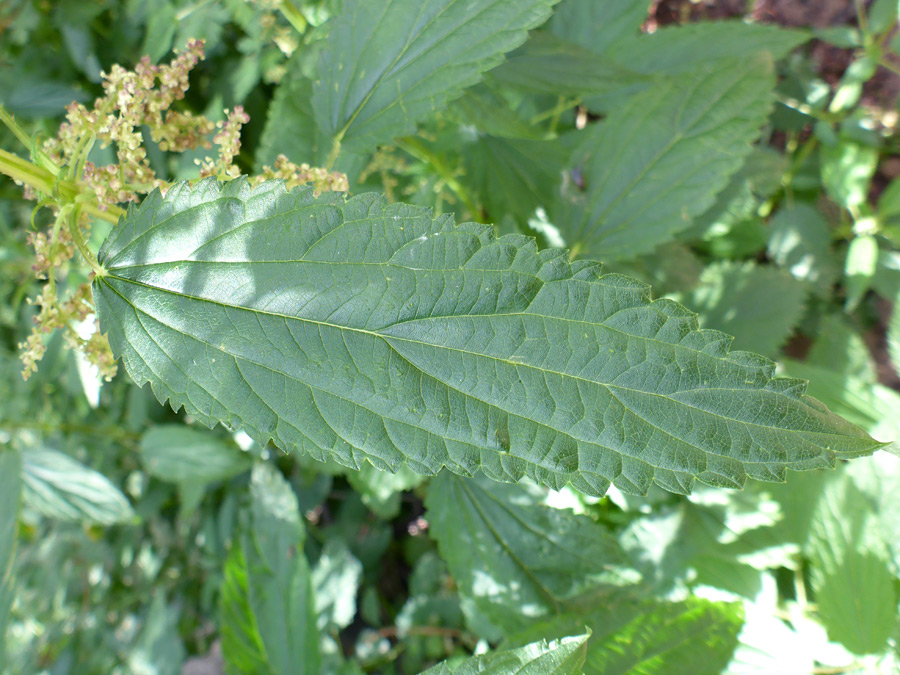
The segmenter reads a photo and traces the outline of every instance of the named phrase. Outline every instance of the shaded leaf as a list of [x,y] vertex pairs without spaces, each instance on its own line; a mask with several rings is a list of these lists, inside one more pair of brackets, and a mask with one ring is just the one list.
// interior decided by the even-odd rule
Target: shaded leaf
[[546,26],[548,30],[558,36],[599,53],[605,52],[616,46],[621,40],[638,34],[641,25],[647,17],[650,4],[649,0],[613,0],[602,2],[595,0],[563,0],[556,9],[553,16]]
[[294,493],[285,479],[269,464],[256,464],[252,471],[250,485],[251,504],[239,545],[235,546],[228,560],[220,607],[220,617],[224,654],[230,672],[241,673],[271,672],[280,675],[318,675],[320,662],[315,607],[308,564],[303,552],[305,535]]
[[463,4],[450,0],[345,0],[342,12],[331,29],[326,47],[321,54],[312,103],[318,125],[326,135],[354,151],[364,151],[414,130],[416,123],[479,80],[483,72],[499,64],[504,53],[513,49],[525,40],[527,31],[546,21],[556,0],[476,0]]
[[84,520],[105,525],[131,521],[137,518],[129,502],[119,489],[100,473],[89,468],[62,452],[44,448],[32,448],[23,453],[24,467],[24,503],[45,516],[61,520],[76,521]]
[[500,675],[580,675],[585,656],[588,635],[580,635],[549,642],[543,640],[515,649],[491,652],[485,655],[472,657],[461,662],[452,663],[444,662],[426,670],[420,675],[477,675],[481,674]]
[[524,226],[540,206],[546,207],[553,201],[555,191],[561,181],[563,168],[570,152],[560,140],[530,140],[498,138],[490,136],[481,136],[476,142],[465,147],[464,159],[467,170],[465,180],[476,187],[489,219],[499,221],[506,215],[512,215],[520,225]]
[[252,462],[249,455],[207,431],[191,429],[181,425],[162,425],[152,427],[142,437],[140,447],[142,462],[148,473],[167,482],[204,484],[230,478],[249,469]]
[[674,74],[689,71],[709,63],[724,60],[750,59],[764,51],[774,60],[780,59],[793,49],[812,38],[810,33],[803,31],[785,29],[774,25],[754,24],[735,20],[731,21],[708,21],[662,27],[650,35],[640,35],[616,45],[615,59],[637,72],[649,74]]
[[638,575],[628,570],[625,556],[613,537],[588,517],[540,504],[541,492],[522,486],[501,485],[482,479],[463,479],[444,472],[431,483],[426,501],[429,531],[438,542],[441,553],[463,594],[474,599],[479,609],[494,623],[504,628],[520,629],[535,617],[560,611],[566,599],[574,597],[592,585],[638,581]]
[[645,90],[658,83],[658,79],[649,74],[637,72],[608,56],[598,54],[578,45],[569,43],[551,34],[537,32],[523,46],[511,53],[505,62],[490,72],[488,78],[502,85],[514,87],[521,90],[558,96],[600,97],[606,105],[601,105],[596,101],[591,101],[591,108],[604,108],[615,105],[628,96]]
[[770,222],[770,231],[768,245],[768,253],[777,265],[788,270],[795,278],[810,282],[819,288],[826,287],[835,280],[838,271],[830,245],[831,240],[828,223],[822,214],[812,204],[798,203],[779,210]]
[[699,285],[690,293],[680,298],[685,304],[699,313],[701,325],[734,335],[736,347],[774,357],[802,315],[808,287],[785,272],[770,266],[759,266],[751,262],[745,263],[719,262],[709,265],[702,274]]
[[813,521],[809,545],[813,564],[811,576],[820,618],[828,630],[828,636],[857,654],[879,653],[884,649],[896,620],[898,600],[894,585],[895,579],[887,565],[887,552],[883,544],[870,536],[874,514],[871,503],[851,481],[846,480],[834,483],[826,488]]
[[688,492],[695,478],[717,485],[739,486],[747,476],[782,480],[786,470],[832,466],[837,458],[870,453],[879,445],[803,394],[803,382],[772,379],[773,363],[745,352],[728,352],[729,338],[718,331],[697,331],[694,315],[670,300],[650,301],[647,286],[617,274],[601,277],[596,263],[570,262],[561,249],[536,250],[533,240],[519,236],[494,237],[489,227],[434,217],[424,209],[386,202],[378,195],[314,197],[309,188],[286,192],[280,182],[263,183],[252,190],[241,180],[223,185],[209,179],[193,187],[182,183],[132,209],[103,245],[99,258],[107,271],[93,281],[100,323],[133,379],[210,426],[219,420],[256,438],[356,468],[364,459],[393,471],[405,462],[416,472],[430,474],[445,466],[462,475],[481,469],[492,479],[510,481],[527,475],[553,488],[569,483],[585,493],[602,494],[611,481],[625,491],[643,492],[655,481],[670,490]]
[[575,154],[576,165],[584,168],[585,191],[573,184],[566,189],[557,213],[553,217],[568,244],[576,247],[580,254],[611,260],[626,259],[649,251],[691,225],[692,219],[712,207],[716,194],[726,186],[730,175],[740,169],[771,107],[773,80],[771,63],[757,58],[740,61],[724,61],[665,81],[657,87],[635,97],[609,115],[607,119],[589,128]]

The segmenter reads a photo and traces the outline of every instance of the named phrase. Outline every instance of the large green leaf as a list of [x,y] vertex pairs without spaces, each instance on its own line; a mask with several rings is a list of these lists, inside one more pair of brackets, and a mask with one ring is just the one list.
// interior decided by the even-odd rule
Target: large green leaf
[[484,655],[472,657],[460,662],[443,662],[425,671],[420,675],[581,675],[581,667],[584,662],[588,635],[577,635],[550,642],[543,640],[515,649],[492,652]]
[[5,671],[5,635],[9,612],[13,599],[13,565],[17,536],[17,527],[22,488],[22,463],[21,454],[6,448],[0,448],[0,671]]
[[24,467],[24,503],[47,517],[63,520],[79,521],[84,520],[100,524],[108,525],[134,520],[136,516],[128,500],[116,486],[100,473],[86,466],[62,452],[45,448],[32,448],[23,453]]
[[270,673],[280,675],[318,675],[320,662],[315,605],[311,585],[309,565],[302,551],[305,535],[295,495],[286,480],[268,464],[257,464],[252,471],[250,485],[251,502],[243,533],[227,560],[220,604],[220,616],[224,655],[232,673]]
[[628,574],[626,557],[614,538],[588,517],[541,504],[541,491],[521,486],[496,484],[482,479],[461,479],[445,472],[431,483],[426,502],[429,531],[437,540],[441,553],[462,593],[475,600],[478,607],[492,622],[505,629],[519,630],[540,615],[561,611],[565,601],[602,582],[637,581],[637,573]]
[[499,64],[504,54],[523,43],[528,31],[546,21],[556,0],[473,0],[464,3],[457,0],[346,0],[322,52],[312,103],[318,125],[325,134],[355,151],[369,150],[377,145],[413,131],[416,123],[479,80],[483,72]]
[[575,162],[584,170],[585,190],[573,182],[564,193],[554,220],[569,245],[576,247],[581,254],[612,260],[629,258],[649,251],[691,225],[691,220],[711,207],[717,193],[727,185],[729,177],[741,167],[771,107],[774,82],[771,61],[761,58],[751,58],[740,61],[726,60],[671,78],[632,99],[585,132],[585,138],[575,153]]
[[741,486],[746,476],[782,481],[787,470],[833,466],[836,459],[871,453],[879,444],[805,395],[802,381],[773,379],[774,365],[760,356],[727,350],[731,339],[716,331],[698,331],[694,314],[670,300],[650,301],[648,286],[619,275],[601,276],[597,263],[570,261],[562,249],[536,250],[533,239],[515,235],[495,238],[488,225],[460,224],[419,207],[386,203],[380,195],[314,197],[309,187],[286,192],[278,181],[251,188],[242,180],[222,185],[209,179],[193,187],[182,182],[162,197],[157,191],[128,213],[104,244],[99,257],[105,269],[92,286],[102,328],[133,379],[209,426],[221,421],[256,438],[356,467],[366,459],[381,468],[396,469],[405,462],[416,472],[432,474],[445,465],[461,475],[481,469],[492,479],[510,481],[527,475],[554,488],[569,482],[584,492],[603,495],[611,481],[625,491],[643,493],[654,481],[670,490],[688,492],[696,478],[715,485]]

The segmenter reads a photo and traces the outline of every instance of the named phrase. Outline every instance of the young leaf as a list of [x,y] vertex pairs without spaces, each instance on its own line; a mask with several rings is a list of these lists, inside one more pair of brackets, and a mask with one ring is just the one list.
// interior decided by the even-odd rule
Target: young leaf
[[627,569],[626,557],[614,538],[588,517],[540,504],[540,491],[521,486],[496,484],[482,479],[462,479],[444,472],[431,483],[426,501],[429,531],[438,542],[441,553],[462,593],[475,600],[479,610],[495,624],[506,630],[519,630],[539,616],[560,611],[566,599],[578,595],[593,584],[638,581],[639,575]]
[[76,521],[83,520],[104,525],[126,522],[135,519],[136,515],[127,499],[118,488],[99,472],[90,469],[64,453],[49,449],[33,448],[23,453],[24,467],[24,503],[47,517],[63,520]]
[[600,256],[605,260],[627,259],[649,251],[691,225],[691,219],[712,207],[716,194],[726,186],[730,176],[740,168],[771,107],[773,81],[772,63],[758,57],[737,61],[726,60],[670,79],[635,97],[588,130],[574,157],[577,165],[584,168],[585,191],[572,183],[564,195],[554,219],[569,245],[576,246],[581,255]]
[[740,486],[747,476],[783,481],[786,470],[833,466],[836,459],[871,453],[880,445],[803,394],[803,382],[773,379],[774,364],[753,354],[727,351],[731,339],[715,331],[698,331],[694,315],[671,300],[650,301],[647,285],[618,275],[600,276],[598,264],[569,260],[562,249],[537,250],[532,239],[515,235],[495,238],[490,227],[433,216],[425,208],[386,203],[380,195],[314,197],[309,187],[286,192],[280,182],[263,183],[252,190],[243,180],[222,184],[208,179],[193,187],[182,182],[162,197],[157,191],[128,213],[104,244],[99,257],[105,269],[92,286],[102,328],[133,379],[209,426],[219,421],[287,450],[295,449],[357,468],[364,459],[393,471],[405,462],[416,472],[432,474],[444,466],[467,476],[480,469],[495,480],[512,481],[527,475],[554,488],[570,483],[586,493],[603,494],[611,482],[628,492],[645,492],[654,481],[674,492],[688,492],[696,478],[715,485]]
[[249,454],[240,451],[236,446],[230,445],[208,432],[188,428],[182,425],[161,425],[150,428],[141,439],[140,452],[143,465],[149,474],[168,482],[204,484],[227,479],[248,470],[252,464]]
[[16,546],[18,517],[22,490],[22,461],[20,453],[5,448],[0,450],[0,671],[5,671],[5,636],[9,612],[13,599],[13,578],[12,569]]
[[549,642],[544,640],[515,649],[492,652],[484,655],[472,657],[457,663],[443,662],[425,671],[420,675],[581,675],[581,668],[584,662],[588,635],[580,635]]
[[416,123],[479,80],[483,72],[499,64],[504,54],[522,44],[529,30],[546,21],[556,0],[473,0],[464,4],[453,0],[345,0],[342,13],[336,20],[320,58],[318,77],[313,93],[312,105],[319,128],[328,136],[342,143],[343,147],[359,152],[368,150],[395,137],[413,132]]
[[227,561],[220,610],[223,651],[232,672],[245,673],[269,672],[279,675],[313,675],[319,673],[318,635],[309,566],[303,552],[305,534],[294,494],[289,484],[275,469],[264,463],[253,467],[250,484],[251,504],[247,528]]

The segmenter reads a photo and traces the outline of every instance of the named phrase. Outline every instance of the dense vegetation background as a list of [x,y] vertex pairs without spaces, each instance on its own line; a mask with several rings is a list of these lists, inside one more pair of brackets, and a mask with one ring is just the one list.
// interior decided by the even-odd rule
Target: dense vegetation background
[[[547,650],[561,673],[894,673],[900,668],[900,460],[884,451],[824,471],[790,472],[787,485],[748,480],[744,491],[697,486],[689,497],[652,487],[641,497],[613,487],[606,497],[450,476],[422,477],[405,467],[391,475],[365,464],[360,471],[261,446],[244,433],[206,427],[133,384],[122,367],[109,382],[102,377],[104,350],[92,341],[93,319],[60,302],[65,321],[46,312],[47,269],[62,298],[87,283],[90,267],[66,260],[53,270],[44,263],[61,252],[40,247],[60,221],[0,174],[0,635],[0,671],[14,673],[417,673],[437,663],[555,638],[583,636]],[[169,184],[205,170],[260,175],[283,154],[323,190],[348,186],[352,195],[368,192],[538,238],[541,247],[564,247],[645,282],[698,313],[701,325],[735,335],[735,347],[776,359],[782,374],[811,380],[809,393],[882,442],[900,439],[900,251],[900,43],[897,0],[869,2],[562,0],[521,45],[510,37],[507,58],[445,101],[418,103],[424,112],[400,134],[363,121],[337,154],[314,106],[313,84],[341,38],[335,21],[360,9],[355,1],[12,0],[0,6],[0,101],[28,142],[0,125],[0,150],[26,157],[53,146],[72,100],[90,107],[115,64],[167,63],[193,39],[204,40],[205,58],[188,70],[190,87],[173,108],[218,123],[242,106],[240,144],[222,136],[211,145],[240,151],[222,164],[204,164],[209,148],[169,152],[147,126],[138,129],[156,180]],[[122,161],[120,145],[97,143],[84,157],[95,167]],[[151,185],[106,193],[111,207],[150,192]],[[616,184],[623,175],[635,200],[653,206],[636,217]],[[90,224],[94,250],[113,226],[96,213]],[[21,354],[42,359],[24,380]],[[382,3],[398,16],[413,5],[396,0]]]

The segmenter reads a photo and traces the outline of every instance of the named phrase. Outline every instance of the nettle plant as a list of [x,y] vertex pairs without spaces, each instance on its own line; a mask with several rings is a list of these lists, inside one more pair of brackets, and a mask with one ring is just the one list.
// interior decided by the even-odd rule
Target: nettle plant
[[[0,169],[55,216],[48,229],[29,232],[35,274],[43,281],[33,335],[21,345],[26,377],[36,372],[50,333],[57,331],[109,381],[120,360],[128,377],[192,421],[241,433],[247,453],[195,428],[159,425],[142,434],[138,451],[150,475],[180,485],[181,500],[197,508],[207,484],[249,474],[249,486],[218,586],[216,628],[229,672],[314,673],[421,667],[450,656],[428,673],[722,672],[733,658],[744,617],[739,598],[757,598],[763,551],[786,543],[768,531],[716,574],[703,565],[741,543],[716,533],[680,557],[669,545],[716,512],[732,535],[772,526],[749,515],[770,489],[760,482],[736,494],[750,480],[796,483],[811,513],[820,494],[799,473],[874,453],[883,444],[806,393],[806,381],[777,376],[773,357],[801,315],[818,267],[798,263],[789,214],[806,207],[788,203],[768,247],[783,269],[741,261],[743,223],[759,224],[789,196],[776,180],[784,168],[780,154],[759,143],[777,100],[776,62],[809,39],[807,33],[729,21],[638,33],[649,3],[534,0],[344,0],[342,10],[316,28],[289,2],[281,10],[309,40],[291,44],[256,152],[254,176],[240,176],[241,127],[250,121],[243,107],[233,106],[219,123],[177,107],[203,54],[203,41],[188,41],[168,66],[144,59],[131,71],[116,66],[102,77],[103,95],[91,107],[73,102],[56,138],[33,137],[2,107],[0,115],[28,158],[0,149]],[[414,487],[425,506],[418,527],[436,541],[449,586],[432,583],[424,562],[411,583],[458,598],[455,619],[414,605],[347,661],[339,637],[356,616],[353,556],[326,546],[313,567],[304,555],[303,496],[266,457],[269,444],[298,459],[311,457],[347,479],[372,507]],[[895,629],[897,599],[891,562],[856,545],[865,514],[851,527],[823,516],[804,551],[820,562],[811,580],[828,635],[855,654],[881,654]],[[19,491],[34,501],[41,468],[62,460],[45,453],[1,453],[0,568],[11,569]],[[751,310],[746,344],[767,355],[734,349],[729,334],[700,326],[694,312],[632,277],[641,276],[730,326]],[[152,158],[194,152],[197,178],[173,183],[158,176]],[[717,258],[694,291],[681,292],[678,279],[703,270],[691,241]],[[398,667],[392,640],[437,638]],[[327,598],[329,574],[351,578],[350,597]],[[701,584],[730,593],[724,601],[689,594],[698,573]],[[709,276],[733,281],[734,296],[710,297]],[[748,308],[740,294],[752,281],[766,296]],[[123,495],[115,513],[107,523],[135,517]],[[630,517],[663,502],[669,508],[645,519]],[[848,487],[835,482],[849,512],[856,507]],[[105,147],[115,154],[105,166],[91,158]],[[694,497],[674,503],[662,491]],[[842,585],[846,573],[866,588]],[[856,592],[877,606],[852,603]]]

